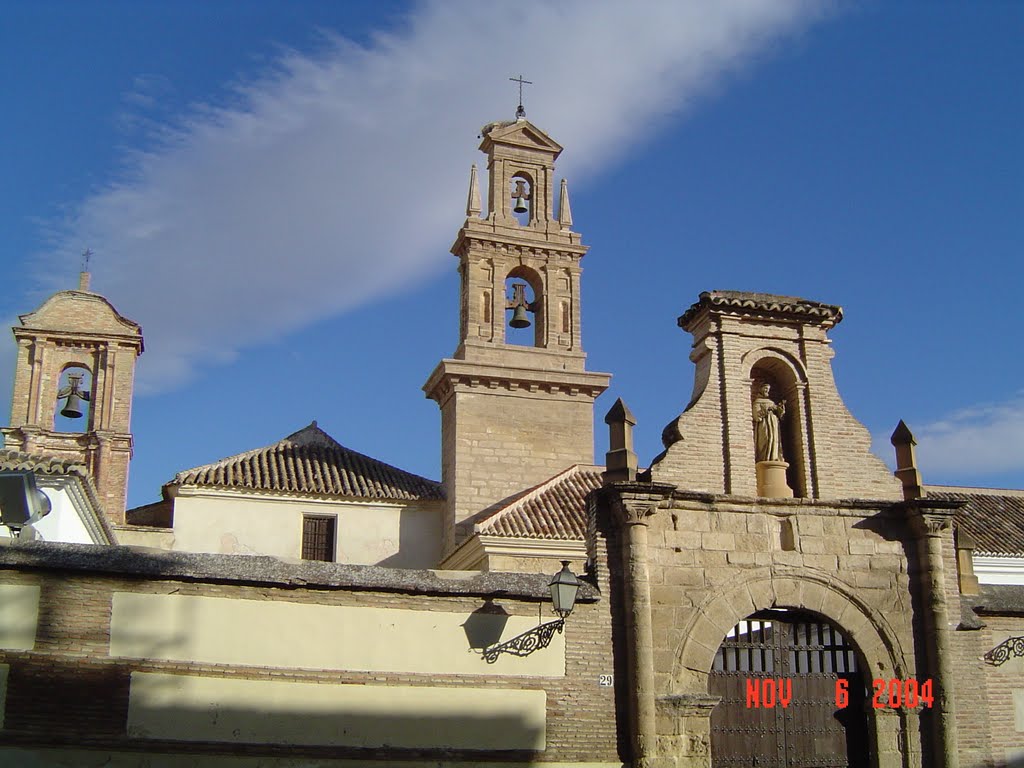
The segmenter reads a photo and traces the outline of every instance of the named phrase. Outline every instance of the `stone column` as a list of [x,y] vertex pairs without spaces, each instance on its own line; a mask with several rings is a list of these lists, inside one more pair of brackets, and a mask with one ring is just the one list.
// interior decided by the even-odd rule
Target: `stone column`
[[926,620],[924,630],[932,637],[932,643],[926,643],[928,650],[929,670],[936,696],[932,713],[933,727],[932,745],[940,768],[958,768],[959,764],[954,696],[952,689],[954,682],[952,653],[949,635],[950,631],[946,595],[946,579],[943,561],[943,539],[949,537],[954,511],[959,504],[955,503],[923,500],[915,501],[910,509],[912,529],[917,540],[920,563],[921,595]]
[[611,501],[615,522],[624,529],[622,554],[623,558],[628,642],[630,647],[629,657],[631,664],[629,686],[632,715],[633,768],[648,768],[655,753],[657,732],[654,675],[654,644],[651,611],[651,598],[648,565],[648,519],[657,512],[660,503],[668,500],[675,487],[670,485],[623,482],[607,486],[612,492]]

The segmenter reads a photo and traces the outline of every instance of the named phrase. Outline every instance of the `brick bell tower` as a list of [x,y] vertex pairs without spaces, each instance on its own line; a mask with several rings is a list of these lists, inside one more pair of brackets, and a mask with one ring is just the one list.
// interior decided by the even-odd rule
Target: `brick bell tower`
[[563,148],[526,119],[521,107],[516,120],[492,123],[483,128],[480,149],[488,157],[487,214],[482,216],[476,165],[472,167],[466,219],[450,251],[460,260],[460,341],[453,358],[442,360],[424,386],[425,395],[439,404],[442,417],[442,480],[448,496],[444,552],[449,553],[463,538],[456,524],[576,463],[593,463],[593,402],[608,386],[610,375],[586,371],[581,339],[580,279],[582,258],[588,250],[570,228],[572,221],[565,179],[556,187],[553,164]]
[[20,324],[12,329],[18,346],[10,426],[2,429],[7,449],[29,453],[52,455],[81,461],[90,472],[107,516],[113,524],[124,523],[128,470],[133,448],[130,420],[136,357],[143,352],[143,338],[139,325],[121,316],[106,298],[89,290],[89,272],[82,272],[78,289],[57,292],[36,311],[19,317]]

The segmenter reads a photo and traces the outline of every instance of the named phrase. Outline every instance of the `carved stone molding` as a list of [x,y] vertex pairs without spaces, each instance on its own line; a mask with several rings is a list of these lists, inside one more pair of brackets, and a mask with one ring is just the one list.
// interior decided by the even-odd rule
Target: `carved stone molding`
[[723,696],[701,693],[685,693],[657,697],[657,706],[660,714],[666,715],[671,718],[699,716],[700,717],[710,717],[711,712],[721,700]]
[[614,503],[614,508],[616,513],[616,517],[620,524],[625,526],[638,525],[648,525],[647,518],[653,515],[657,510],[657,504],[648,502],[640,503],[622,499],[617,499]]

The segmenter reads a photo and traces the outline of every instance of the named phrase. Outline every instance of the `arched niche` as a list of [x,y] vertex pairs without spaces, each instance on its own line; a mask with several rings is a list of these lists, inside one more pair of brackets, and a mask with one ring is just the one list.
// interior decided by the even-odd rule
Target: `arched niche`
[[[93,418],[92,409],[94,377],[89,366],[81,362],[73,362],[65,365],[60,373],[56,400],[53,415],[53,429],[58,432],[79,433],[88,431],[92,428]],[[75,410],[82,415],[75,417],[65,415]]]
[[[510,178],[509,198],[510,202],[509,211],[512,218],[521,226],[529,226],[536,221],[536,189],[535,180],[531,174],[523,170],[518,170]],[[525,207],[525,210],[516,210],[517,206]]]
[[[787,482],[796,497],[813,497],[813,482],[808,462],[809,454],[806,437],[806,374],[802,364],[783,351],[771,348],[763,348],[747,354],[744,360],[744,365],[750,384],[750,398],[752,411],[754,402],[759,397],[762,385],[769,385],[769,398],[775,402],[785,404],[785,412],[780,419],[780,427],[783,458],[789,465],[786,471]],[[751,418],[751,429],[755,429]]]
[[505,280],[505,293],[508,305],[513,304],[517,294],[515,284],[524,285],[523,295],[528,305],[526,315],[530,322],[530,327],[519,329],[507,324],[515,314],[515,310],[510,305],[506,310],[505,343],[523,346],[544,347],[546,342],[544,300],[544,286],[542,278],[536,270],[524,265],[520,265],[510,270]]

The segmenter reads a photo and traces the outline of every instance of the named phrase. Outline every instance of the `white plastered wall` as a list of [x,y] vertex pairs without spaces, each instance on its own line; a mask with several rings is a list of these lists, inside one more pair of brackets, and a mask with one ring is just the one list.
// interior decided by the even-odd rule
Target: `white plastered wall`
[[436,567],[440,554],[441,528],[441,502],[396,502],[388,503],[204,490],[181,488],[174,500],[174,550],[230,554],[257,554],[296,559],[301,557],[302,518],[305,514],[337,517],[335,560],[340,563],[359,564],[381,564],[393,567],[412,568]]

